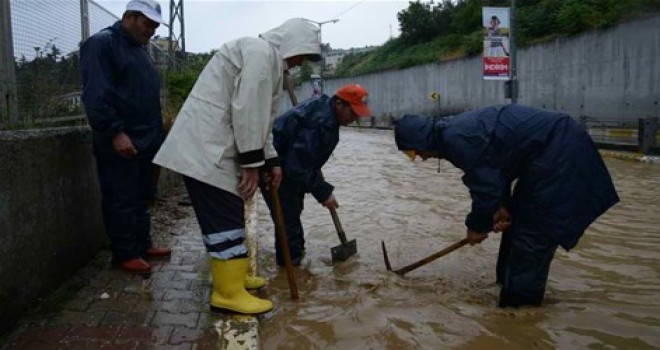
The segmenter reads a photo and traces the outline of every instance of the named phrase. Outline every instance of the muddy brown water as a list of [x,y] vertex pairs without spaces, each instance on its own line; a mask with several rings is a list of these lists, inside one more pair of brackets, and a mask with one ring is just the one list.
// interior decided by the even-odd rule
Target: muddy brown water
[[329,212],[308,195],[302,218],[306,233],[306,257],[296,274],[300,299],[292,302],[285,272],[274,264],[274,234],[265,203],[258,199],[258,226],[259,261],[261,272],[272,281],[264,292],[276,303],[275,309],[261,318],[260,341],[263,349],[526,349],[660,349],[660,165],[610,159],[605,159],[622,201],[591,226],[576,248],[568,252],[559,249],[551,267],[544,307],[538,309],[504,310],[496,308],[499,289],[494,283],[499,237],[495,234],[478,246],[466,246],[402,277],[386,272],[380,247],[381,240],[386,242],[393,268],[402,267],[429,255],[463,238],[465,230],[463,221],[470,204],[468,193],[460,180],[462,173],[445,161],[411,162],[396,150],[391,131],[343,129],[340,143],[324,169],[325,178],[336,186],[335,193],[340,205],[338,213],[349,240],[357,239],[358,255],[332,266],[330,248],[339,244]]

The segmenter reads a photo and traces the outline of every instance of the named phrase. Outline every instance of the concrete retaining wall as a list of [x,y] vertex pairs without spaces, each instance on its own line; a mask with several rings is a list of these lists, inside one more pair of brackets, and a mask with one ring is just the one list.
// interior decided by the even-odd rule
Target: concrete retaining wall
[[[651,17],[623,23],[611,29],[559,40],[519,50],[518,55],[518,67],[520,87],[519,103],[527,105],[564,111],[576,117],[585,116],[602,119],[629,119],[635,121],[639,118],[660,117],[660,29],[660,14]],[[370,91],[370,107],[378,117],[386,115],[400,116],[406,113],[427,114],[450,114],[491,105],[509,103],[504,97],[504,81],[483,81],[481,73],[481,56],[471,58],[413,67],[406,69],[325,81],[324,91],[331,96],[342,85],[350,83],[360,83]],[[310,96],[311,88],[308,84],[296,93],[301,101]],[[430,98],[431,92],[439,92],[441,96],[439,103]]]
[[[74,272],[85,265],[96,254],[106,241],[100,207],[100,197],[93,154],[91,148],[91,131],[86,127],[8,132],[0,132],[0,335],[8,330],[28,308],[34,306],[38,298],[53,291]],[[179,178],[165,172],[162,177],[162,190]]]

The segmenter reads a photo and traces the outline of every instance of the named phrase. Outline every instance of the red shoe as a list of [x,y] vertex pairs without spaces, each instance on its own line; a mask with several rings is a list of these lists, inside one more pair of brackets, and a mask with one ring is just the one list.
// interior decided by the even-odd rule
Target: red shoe
[[150,257],[154,258],[159,257],[167,257],[171,256],[171,249],[166,247],[158,247],[152,246],[152,247],[146,250],[144,254],[145,257]]
[[120,263],[119,265],[124,271],[140,274],[151,273],[151,265],[141,258],[135,258],[133,259],[127,260]]

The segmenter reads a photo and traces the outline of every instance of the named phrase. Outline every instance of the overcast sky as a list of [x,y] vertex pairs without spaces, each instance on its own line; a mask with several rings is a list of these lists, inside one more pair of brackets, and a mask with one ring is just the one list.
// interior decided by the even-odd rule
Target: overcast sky
[[[349,48],[384,44],[391,36],[395,37],[399,35],[398,12],[408,7],[408,1],[390,0],[376,1],[372,0],[354,1],[334,0],[278,1],[264,0],[260,1],[184,0],[184,18],[186,45],[186,50],[190,52],[207,52],[220,46],[225,42],[244,36],[254,36],[278,26],[289,18],[300,17],[319,22],[335,19],[340,19],[338,23],[329,23],[322,25],[322,41],[329,44],[334,48]],[[123,13],[127,0],[95,0],[119,17]],[[169,18],[169,0],[160,0],[164,17]],[[156,33],[162,36],[168,36],[168,29],[162,25]]]

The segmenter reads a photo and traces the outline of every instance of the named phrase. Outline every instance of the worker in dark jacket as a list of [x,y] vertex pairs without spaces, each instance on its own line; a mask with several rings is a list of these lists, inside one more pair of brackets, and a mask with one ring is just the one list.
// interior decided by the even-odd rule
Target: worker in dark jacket
[[150,235],[150,217],[147,210],[149,200],[155,193],[152,160],[163,140],[159,78],[145,47],[162,21],[160,6],[155,0],[133,0],[128,3],[122,20],[92,36],[82,44],[80,61],[83,87],[82,98],[90,125],[93,130],[93,145],[102,197],[102,209],[106,231],[111,243],[113,263],[130,272],[149,273],[151,265],[142,258],[166,256],[170,255],[170,249],[153,247]]
[[[304,254],[305,246],[304,233],[300,218],[302,212],[305,193],[311,193],[318,202],[329,208],[338,208],[338,203],[333,193],[334,187],[325,180],[321,170],[339,142],[339,126],[353,123],[359,117],[367,117],[372,115],[367,105],[368,92],[361,86],[356,84],[342,86],[332,97],[325,95],[304,101],[276,119],[273,125],[273,144],[278,154],[282,169],[283,176],[279,191],[284,217],[286,231],[293,265],[299,266]],[[270,193],[263,178],[260,184],[262,194],[271,211],[271,217],[275,220]],[[283,266],[284,262],[277,235],[276,236],[276,258],[278,265]]]
[[[558,112],[513,105],[501,107],[491,107],[440,119],[408,115],[395,122],[395,138],[397,147],[413,158],[418,155],[425,159],[432,157],[445,159],[464,171],[463,182],[468,187],[472,200],[471,211],[465,220],[468,241],[473,244],[482,242],[491,231],[503,232],[497,266],[497,280],[502,286],[499,302],[499,307],[541,306],[550,265],[557,247],[561,246],[567,250],[573,248],[591,223],[619,200],[608,171],[590,137],[579,123],[568,115]],[[517,180],[513,192],[512,183]]]

